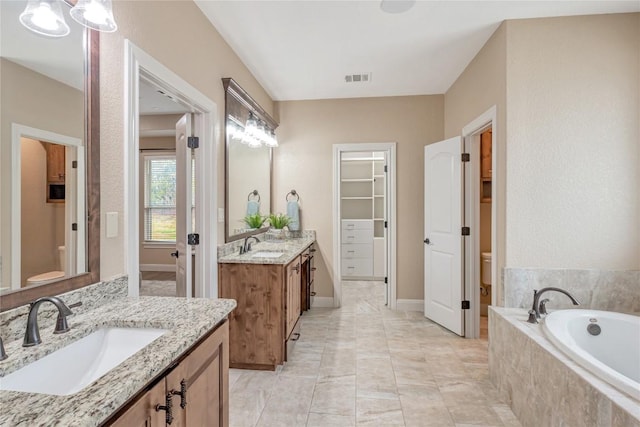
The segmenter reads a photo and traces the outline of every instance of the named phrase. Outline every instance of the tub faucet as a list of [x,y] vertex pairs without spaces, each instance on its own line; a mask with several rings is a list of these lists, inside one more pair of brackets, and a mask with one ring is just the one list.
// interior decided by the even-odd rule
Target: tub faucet
[[249,242],[249,239],[255,239],[256,242],[260,242],[260,241],[257,237],[253,236],[249,236],[247,237],[246,237],[242,246],[240,246],[240,255],[244,254],[250,251],[251,251],[251,242]]
[[527,322],[531,323],[536,324],[541,317],[541,311],[546,314],[546,303],[549,299],[546,299],[540,302],[540,298],[542,294],[548,291],[554,291],[562,293],[568,296],[571,300],[574,305],[579,305],[579,302],[568,292],[562,289],[554,287],[549,287],[539,290],[534,290],[534,295],[533,304],[531,310],[529,310],[529,317]]
[[27,326],[23,342],[23,347],[30,347],[41,343],[41,342],[37,320],[38,309],[43,302],[50,302],[54,304],[58,310],[59,313],[54,332],[56,334],[67,332],[69,328],[66,321],[66,316],[72,315],[73,313],[64,303],[62,300],[53,296],[51,297],[43,297],[36,300],[31,303],[27,322]]

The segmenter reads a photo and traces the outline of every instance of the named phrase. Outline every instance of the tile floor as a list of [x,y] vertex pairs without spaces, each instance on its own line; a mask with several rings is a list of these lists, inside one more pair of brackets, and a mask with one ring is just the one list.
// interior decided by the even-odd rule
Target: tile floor
[[375,282],[346,282],[343,286],[343,306],[339,309],[310,309],[301,318],[301,336],[288,362],[275,372],[240,370],[232,369],[230,373],[230,426],[235,427],[274,426],[319,426],[323,427],[360,426],[521,426],[509,407],[497,397],[497,392],[488,379],[487,340],[464,340],[426,319],[418,312],[392,312],[382,305],[384,284]]

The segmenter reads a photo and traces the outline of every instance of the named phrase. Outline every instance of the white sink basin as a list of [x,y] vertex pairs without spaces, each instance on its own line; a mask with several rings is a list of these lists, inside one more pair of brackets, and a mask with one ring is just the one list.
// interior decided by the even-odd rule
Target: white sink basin
[[0,378],[0,390],[5,390],[58,395],[69,395],[77,393],[162,335],[168,331],[164,329],[138,328],[119,328],[111,327],[101,329],[14,372]]
[[277,258],[283,255],[284,253],[285,252],[267,251],[260,251],[255,253],[251,256],[254,258]]

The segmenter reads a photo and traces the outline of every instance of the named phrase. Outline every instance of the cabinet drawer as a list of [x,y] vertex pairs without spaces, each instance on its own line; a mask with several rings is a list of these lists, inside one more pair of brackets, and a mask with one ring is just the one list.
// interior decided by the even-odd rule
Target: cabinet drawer
[[361,229],[373,229],[373,220],[342,220],[342,231]]
[[371,259],[342,259],[341,268],[341,273],[343,277],[352,276],[372,276],[373,272],[373,264]]
[[353,230],[343,230],[342,237],[342,244],[348,244],[359,243],[372,244],[373,234],[373,229],[355,229]]
[[343,244],[342,249],[341,256],[346,259],[353,258],[372,258],[373,254],[373,244]]

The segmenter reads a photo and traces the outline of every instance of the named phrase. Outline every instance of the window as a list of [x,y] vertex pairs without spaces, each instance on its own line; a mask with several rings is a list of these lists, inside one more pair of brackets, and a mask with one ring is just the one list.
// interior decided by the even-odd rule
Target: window
[[176,161],[175,154],[163,154],[144,154],[144,161],[144,240],[148,242],[176,242]]
[[[143,153],[144,169],[144,241],[158,243],[175,243],[176,239],[176,157],[174,152],[157,152],[152,154],[148,153]],[[195,159],[192,159],[192,192],[191,196],[192,204],[191,209],[192,227],[195,227]]]

